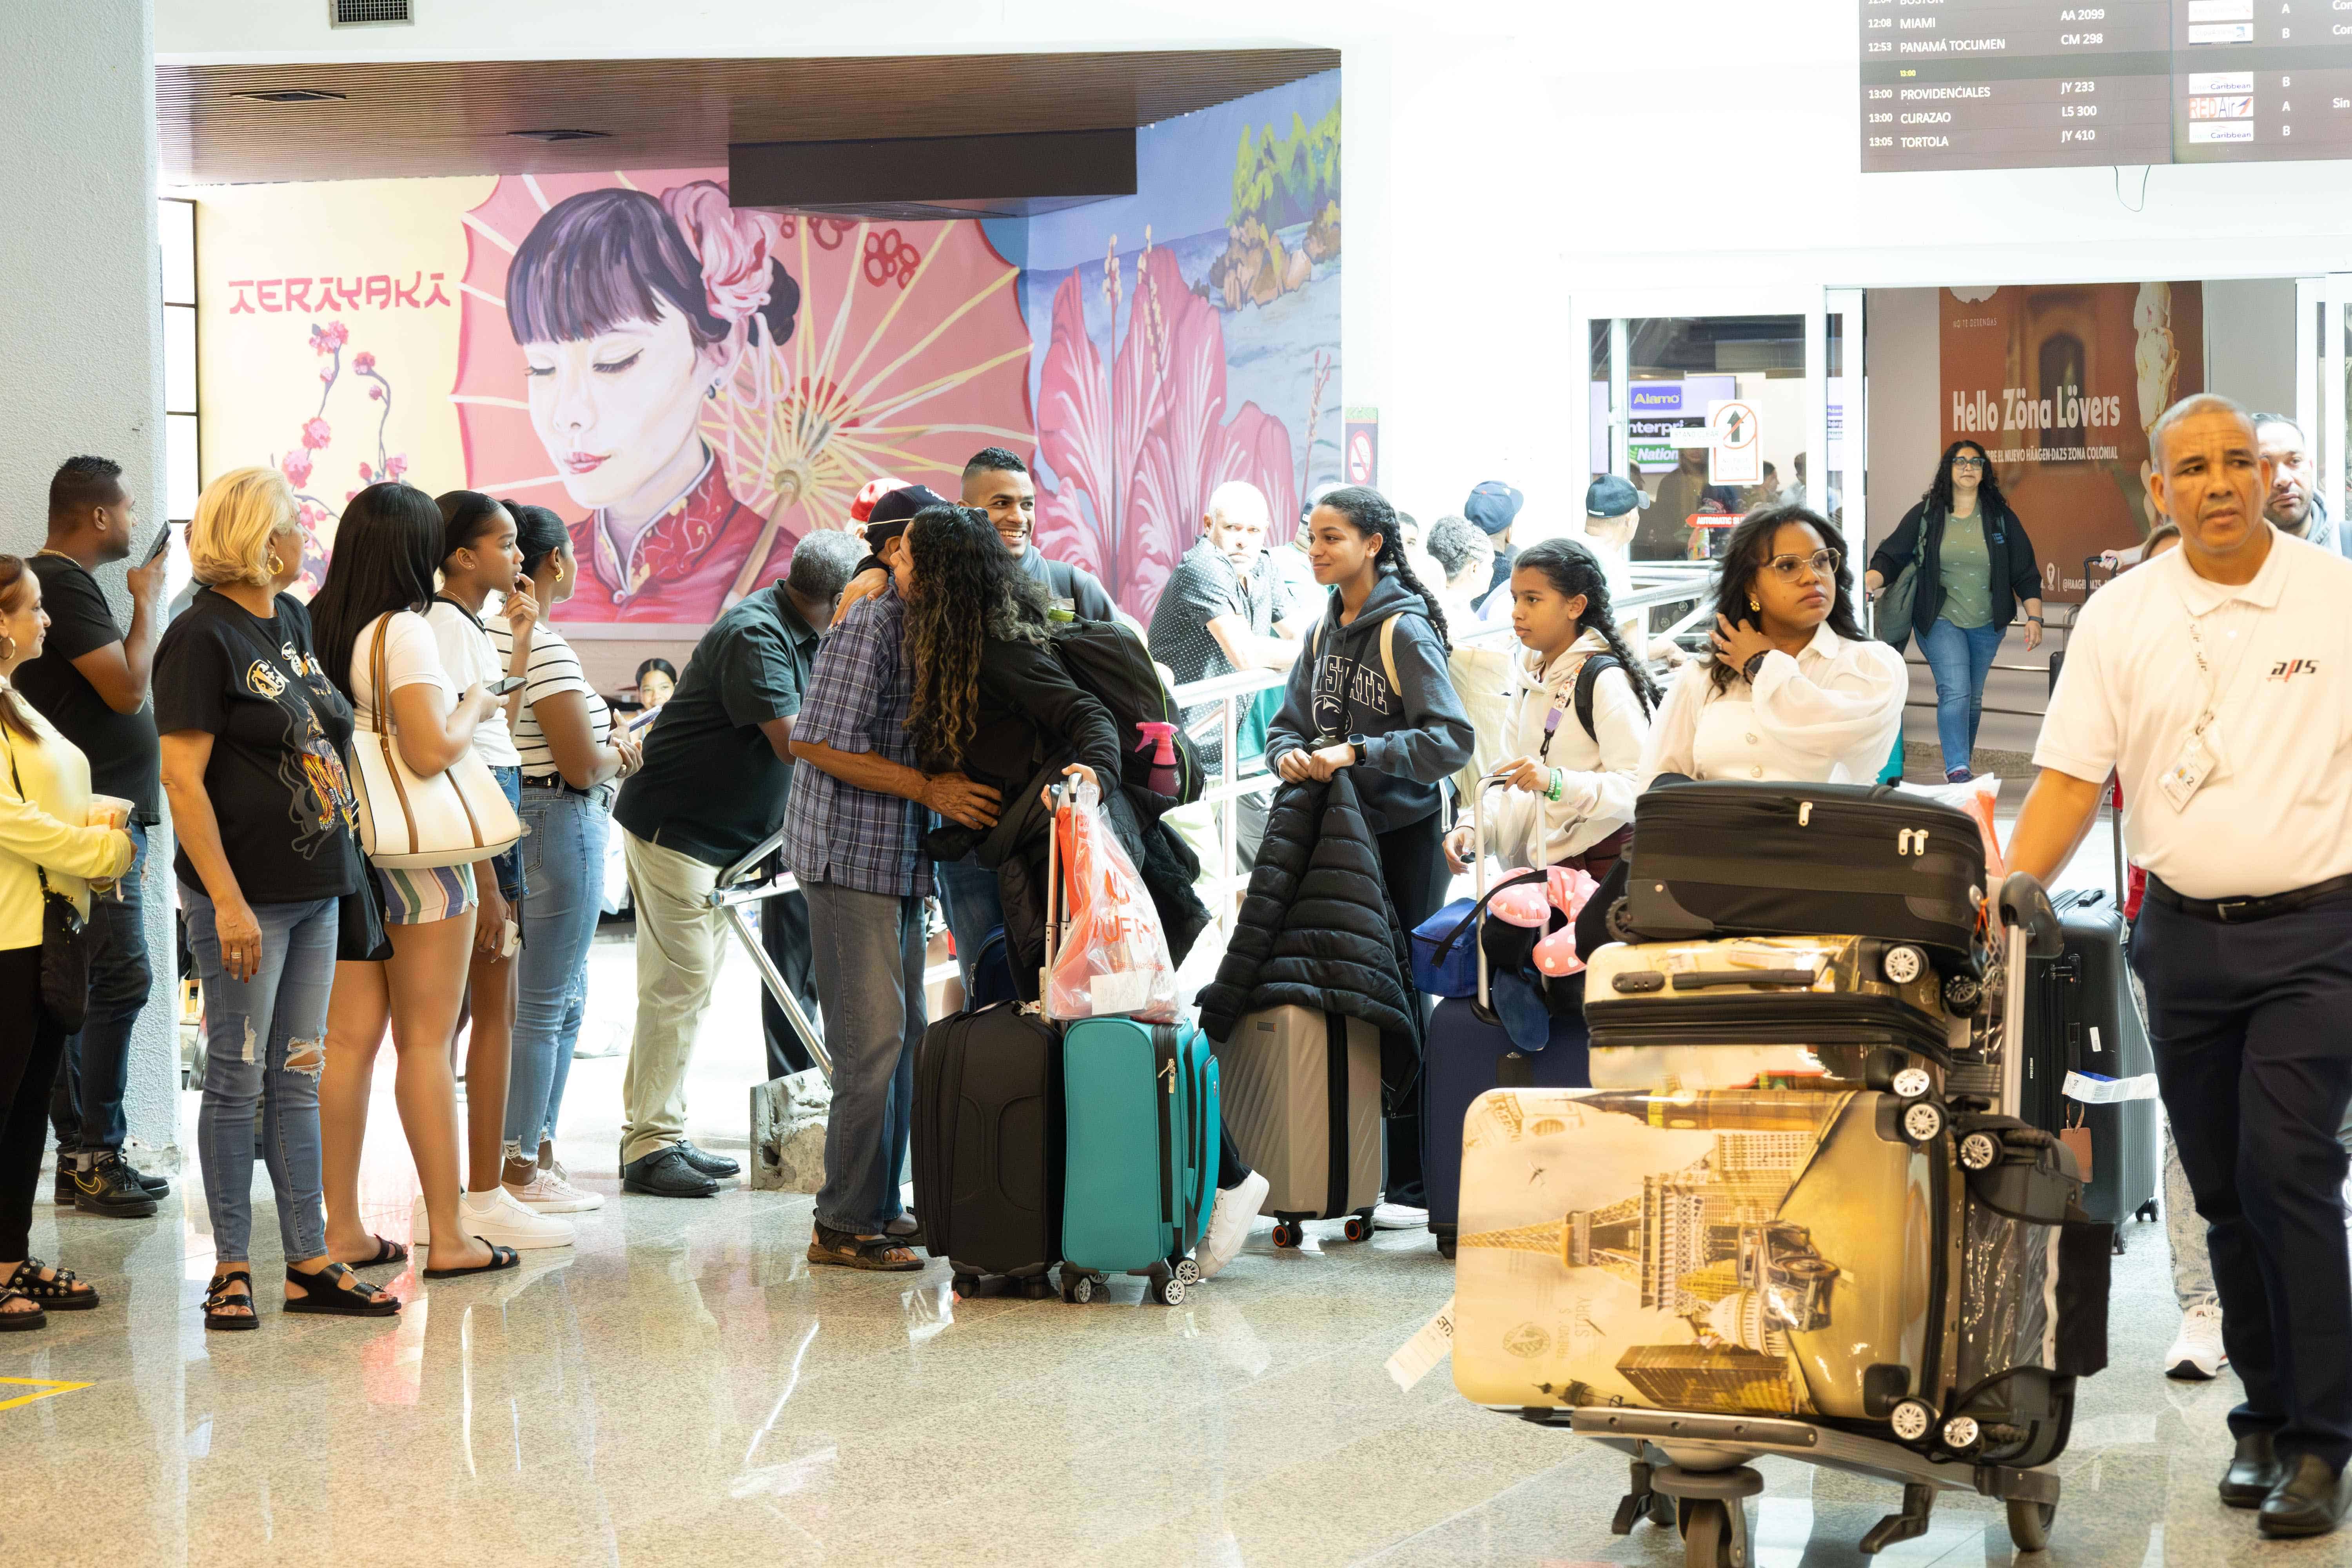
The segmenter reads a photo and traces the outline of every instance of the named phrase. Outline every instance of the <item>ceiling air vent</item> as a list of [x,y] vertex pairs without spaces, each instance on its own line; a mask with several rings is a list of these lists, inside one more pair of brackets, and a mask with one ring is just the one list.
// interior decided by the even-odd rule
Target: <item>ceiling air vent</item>
[[329,0],[331,26],[337,27],[414,24],[413,0]]
[[564,142],[607,139],[611,133],[594,130],[573,128],[549,128],[515,131],[505,133],[511,137],[550,143]]
[[293,88],[288,89],[255,90],[236,93],[235,97],[247,100],[277,105],[290,105],[346,100],[346,94],[324,89]]

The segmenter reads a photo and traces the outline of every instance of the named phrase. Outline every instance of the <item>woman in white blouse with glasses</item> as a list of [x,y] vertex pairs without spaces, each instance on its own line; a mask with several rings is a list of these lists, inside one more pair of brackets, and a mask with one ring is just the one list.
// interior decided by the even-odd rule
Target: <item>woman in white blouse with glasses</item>
[[1717,597],[1713,660],[1684,668],[1653,731],[1642,770],[1643,785],[1663,774],[1702,780],[1769,780],[1864,784],[1874,781],[1895,741],[1909,685],[1905,663],[1893,647],[1870,639],[1857,625],[1853,606],[1853,580],[1831,524],[1802,508],[1779,508],[1753,514],[1734,528],[1726,546]]

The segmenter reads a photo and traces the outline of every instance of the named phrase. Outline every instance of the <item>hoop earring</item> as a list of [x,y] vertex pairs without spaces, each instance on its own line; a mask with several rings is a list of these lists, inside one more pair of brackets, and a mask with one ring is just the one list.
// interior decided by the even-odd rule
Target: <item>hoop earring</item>
[[16,646],[14,638],[0,634],[0,641],[5,641],[7,645],[5,651],[0,653],[0,661],[12,660],[16,657]]
[[273,577],[283,572],[283,563],[278,552],[273,550],[268,560],[267,568]]
[[563,582],[566,573],[559,562],[555,566],[553,574],[553,582],[559,584]]

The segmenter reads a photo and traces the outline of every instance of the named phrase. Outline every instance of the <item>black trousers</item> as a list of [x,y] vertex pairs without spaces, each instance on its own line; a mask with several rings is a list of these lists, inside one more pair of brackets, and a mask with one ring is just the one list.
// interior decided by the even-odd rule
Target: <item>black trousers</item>
[[2339,1469],[2352,1456],[2352,1283],[2344,1196],[2347,1155],[2337,1136],[2352,1090],[2352,897],[2244,925],[2205,921],[2148,898],[2132,934],[2130,959],[2146,989],[2157,1074],[2183,1170],[2209,1232],[2209,1247],[2228,1353],[2245,1396],[2229,1415],[2233,1437],[2268,1431],[2284,1455],[2311,1454]]
[[0,996],[8,999],[0,1008],[0,1258],[21,1260],[27,1256],[33,1205],[45,1147],[49,1100],[63,1054],[66,1035],[39,1002],[40,947],[37,946],[0,951]]
[[[762,946],[804,1014],[814,1023],[821,1017],[814,981],[808,905],[803,893],[796,889],[760,901],[758,908]],[[761,998],[768,1074],[771,1079],[812,1069],[815,1065],[796,1031],[763,985]]]
[[[1411,932],[1444,906],[1453,876],[1444,856],[1442,811],[1418,821],[1378,836],[1378,850],[1387,890],[1403,931]],[[1385,1189],[1388,1201],[1413,1207],[1426,1206],[1421,1154],[1422,1093],[1418,1070],[1412,1084],[1390,1084],[1394,1107],[1386,1118],[1387,1156]],[[1428,1020],[1429,998],[1420,997],[1423,1024]]]

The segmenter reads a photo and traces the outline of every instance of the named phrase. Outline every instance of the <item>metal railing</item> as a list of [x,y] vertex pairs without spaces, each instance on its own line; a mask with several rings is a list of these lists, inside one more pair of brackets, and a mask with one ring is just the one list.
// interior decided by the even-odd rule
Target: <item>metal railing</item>
[[[1215,808],[1219,841],[1216,875],[1208,880],[1213,921],[1223,930],[1248,879],[1238,872],[1239,801],[1250,795],[1271,795],[1281,781],[1270,770],[1241,774],[1231,764],[1236,755],[1241,709],[1258,693],[1287,683],[1287,668],[1258,668],[1179,685],[1171,692],[1181,712],[1213,703],[1219,707],[1218,730],[1228,768],[1205,787],[1201,800]],[[768,995],[772,998],[829,1082],[833,1067],[819,1029],[793,995],[746,914],[751,905],[798,889],[789,869],[766,881],[748,880],[780,847],[784,835],[781,829],[719,874],[708,903],[723,917],[753,963]],[[1633,562],[1634,589],[1612,602],[1619,612],[1696,601],[1692,608],[1655,636],[1677,636],[1692,628],[1707,612],[1710,563]],[[1455,647],[1509,647],[1517,640],[1508,623],[1454,632]],[[923,977],[926,987],[960,977],[960,965],[952,961],[928,966]]]

